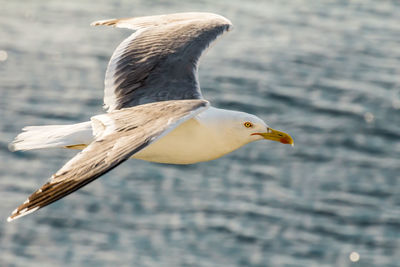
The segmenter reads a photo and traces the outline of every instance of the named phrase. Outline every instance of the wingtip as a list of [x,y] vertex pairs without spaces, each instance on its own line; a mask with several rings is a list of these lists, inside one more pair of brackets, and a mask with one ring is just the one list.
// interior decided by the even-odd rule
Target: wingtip
[[90,24],[90,26],[99,26],[103,25],[110,26],[115,26],[115,25],[118,20],[116,19],[108,19],[104,20],[101,20],[95,21]]
[[13,142],[9,144],[8,147],[9,151],[14,152],[16,151],[15,143]]
[[100,22],[101,21],[95,21],[91,23],[90,22],[90,26],[97,26],[101,25]]
[[7,222],[10,222],[15,220],[19,218],[29,214],[35,211],[41,207],[39,206],[35,207],[31,209],[26,207],[24,209],[23,207],[30,202],[29,198],[25,200],[22,205],[21,205],[12,211],[11,215],[7,218]]
[[[21,210],[18,208],[13,211],[11,215],[7,218],[7,222],[10,222],[34,212],[40,208],[39,206],[36,207],[31,209],[25,208]],[[27,201],[23,202],[26,203],[26,202]]]
[[90,22],[90,26],[97,26],[101,25],[100,22],[101,21],[95,21],[91,23]]
[[17,218],[18,218],[17,214],[18,212],[18,208],[16,208],[16,209],[12,211],[11,215],[7,218],[7,222],[10,222],[16,219]]

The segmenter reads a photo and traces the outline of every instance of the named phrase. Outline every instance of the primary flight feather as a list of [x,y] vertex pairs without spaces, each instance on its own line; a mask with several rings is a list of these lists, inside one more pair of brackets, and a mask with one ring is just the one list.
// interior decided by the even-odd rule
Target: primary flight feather
[[209,13],[196,13],[190,12],[164,15],[97,21],[91,25],[106,25],[135,30],[135,32],[121,43],[113,53],[106,72],[104,102],[107,113],[92,117],[90,121],[71,125],[29,126],[23,129],[10,146],[11,151],[56,147],[83,149],[51,177],[49,181],[31,195],[26,201],[13,211],[8,221],[19,218],[62,198],[94,180],[131,157],[154,162],[176,164],[188,164],[215,159],[235,150],[250,142],[263,139],[267,139],[293,145],[293,139],[286,133],[272,129],[263,121],[254,115],[242,112],[210,107],[209,102],[203,99],[197,76],[198,60],[203,52],[214,39],[231,28],[231,22],[222,16]]

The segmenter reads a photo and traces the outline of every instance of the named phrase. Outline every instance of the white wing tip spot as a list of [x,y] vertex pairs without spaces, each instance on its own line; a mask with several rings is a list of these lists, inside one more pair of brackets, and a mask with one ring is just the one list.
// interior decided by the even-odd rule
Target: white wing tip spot
[[12,211],[12,215],[16,214],[18,212],[18,208],[17,208]]
[[[7,222],[10,222],[24,216],[29,214],[39,209],[40,208],[39,206],[29,210],[26,208],[18,212],[18,208],[13,211],[11,217],[10,215],[7,219]],[[17,216],[13,217],[15,214],[19,214]]]
[[90,24],[90,26],[111,26],[115,27],[120,25],[119,24],[120,19],[116,19],[114,18],[112,19],[108,19],[95,21]]

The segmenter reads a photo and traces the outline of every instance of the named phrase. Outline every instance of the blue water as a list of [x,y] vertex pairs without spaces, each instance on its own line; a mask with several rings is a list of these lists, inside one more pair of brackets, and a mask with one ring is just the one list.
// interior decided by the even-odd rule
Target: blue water
[[[160,1],[12,1],[0,0],[0,112],[0,266],[400,266],[400,5],[398,1],[281,1]],[[8,144],[25,125],[64,124],[86,121],[91,115],[102,113],[103,79],[107,62],[113,50],[131,32],[120,29],[88,27],[90,22],[100,19],[169,13],[181,11],[210,11],[224,15],[234,23],[234,30],[220,39],[201,60],[200,79],[205,97],[218,107],[255,113],[274,128],[286,131],[295,138],[295,147],[269,142],[253,143],[218,160],[187,166],[164,165],[131,160],[70,196],[33,214],[11,223],[5,221],[10,212],[76,153],[75,151],[50,150],[11,153],[7,149]],[[352,262],[349,257],[352,252],[359,253],[359,262]]]

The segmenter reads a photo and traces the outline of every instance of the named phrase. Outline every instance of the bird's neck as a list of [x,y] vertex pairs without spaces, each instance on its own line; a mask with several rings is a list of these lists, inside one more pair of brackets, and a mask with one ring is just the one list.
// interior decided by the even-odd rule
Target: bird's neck
[[215,136],[215,146],[221,146],[221,151],[226,151],[225,154],[233,151],[250,142],[250,139],[244,139],[242,136],[238,135],[237,127],[237,117],[240,112],[231,110],[219,109],[214,107],[210,107],[210,108],[199,114],[195,118],[202,126],[208,129],[210,135]]

